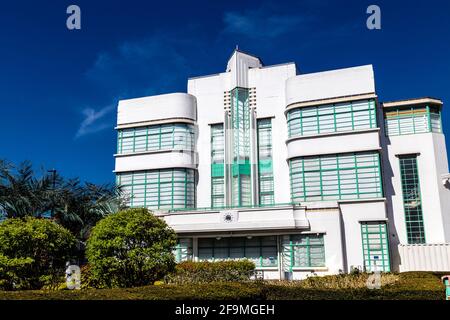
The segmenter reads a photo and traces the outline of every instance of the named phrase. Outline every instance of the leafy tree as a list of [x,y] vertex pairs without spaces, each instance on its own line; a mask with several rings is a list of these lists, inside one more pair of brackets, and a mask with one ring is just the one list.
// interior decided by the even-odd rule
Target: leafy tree
[[61,226],[49,220],[30,217],[24,218],[12,218],[0,223],[0,287],[4,289],[39,289],[54,282],[61,282],[65,269],[66,262],[70,260],[73,256],[75,251],[76,239],[70,232]]
[[130,287],[150,284],[157,280],[162,278],[168,273],[173,271],[176,266],[172,249],[176,244],[176,234],[164,221],[156,217],[146,209],[129,209],[108,216],[100,221],[93,229],[87,243],[87,250],[86,254],[91,267],[91,277],[105,287]]

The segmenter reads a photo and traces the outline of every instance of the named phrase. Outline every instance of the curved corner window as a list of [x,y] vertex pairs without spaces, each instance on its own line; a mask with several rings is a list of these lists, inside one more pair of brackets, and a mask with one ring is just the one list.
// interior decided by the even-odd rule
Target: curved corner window
[[369,100],[365,100],[309,107],[296,108],[288,111],[287,115],[288,129],[289,137],[313,135],[317,134],[339,132],[377,128],[376,113],[376,104],[374,99]]
[[180,149],[194,151],[194,129],[193,125],[181,123],[175,123],[173,124],[166,124],[132,128],[122,129],[118,129],[118,142],[117,153],[122,154],[139,152],[163,150]]
[[165,169],[118,173],[116,177],[117,185],[121,186],[126,196],[129,207],[145,207],[151,209],[174,209],[193,208],[195,203],[195,177],[194,170],[190,169],[177,168],[175,169]]

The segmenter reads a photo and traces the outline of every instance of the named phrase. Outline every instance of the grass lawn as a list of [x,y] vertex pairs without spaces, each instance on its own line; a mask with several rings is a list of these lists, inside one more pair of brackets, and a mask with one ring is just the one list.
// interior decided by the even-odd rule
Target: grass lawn
[[366,274],[317,277],[303,281],[272,281],[237,283],[238,282],[175,285],[163,285],[121,289],[95,289],[47,291],[43,290],[31,291],[0,291],[0,299],[7,300],[13,299],[40,300],[129,300],[174,300],[178,299],[219,300],[225,299],[256,300],[355,300],[377,299],[382,300],[445,300],[444,287],[440,281],[441,274],[425,272],[412,272],[399,274],[387,274],[382,276],[382,288],[378,290],[366,289],[365,282],[367,278]]

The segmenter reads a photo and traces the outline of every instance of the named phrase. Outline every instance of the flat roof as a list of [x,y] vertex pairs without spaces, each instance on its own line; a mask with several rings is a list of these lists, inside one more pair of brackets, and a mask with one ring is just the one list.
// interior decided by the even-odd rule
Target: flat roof
[[391,107],[406,106],[411,105],[430,104],[439,105],[443,105],[443,104],[442,100],[436,98],[430,97],[422,97],[420,98],[415,98],[400,100],[385,102],[382,103],[383,107],[387,108]]
[[[248,69],[266,69],[275,67],[279,67],[287,65],[296,65],[295,62],[285,62],[287,63],[283,63],[277,64],[264,66],[257,68],[256,67],[250,68]],[[202,75],[198,76],[188,77],[188,80],[192,80],[210,77],[219,76],[222,74],[227,73],[226,70],[225,72],[212,74],[206,75]]]

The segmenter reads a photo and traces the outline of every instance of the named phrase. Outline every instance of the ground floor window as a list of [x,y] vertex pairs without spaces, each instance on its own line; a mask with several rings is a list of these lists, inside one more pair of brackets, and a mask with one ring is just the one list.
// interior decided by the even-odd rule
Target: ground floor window
[[361,222],[361,229],[364,263],[365,269],[368,271],[375,271],[390,272],[390,262],[387,229],[386,222],[374,221],[376,222]]
[[257,267],[278,267],[277,251],[277,236],[268,236],[252,237],[248,237],[219,238],[198,238],[198,257],[200,261],[205,260],[213,261],[231,259],[248,259],[254,262]]
[[282,246],[285,269],[292,271],[293,268],[323,267],[325,267],[325,251],[323,234],[299,234],[295,235],[291,235],[283,236],[282,241]]
[[177,240],[177,244],[173,252],[175,256],[175,259],[177,263],[184,261],[192,260],[193,254],[192,238],[180,238]]

